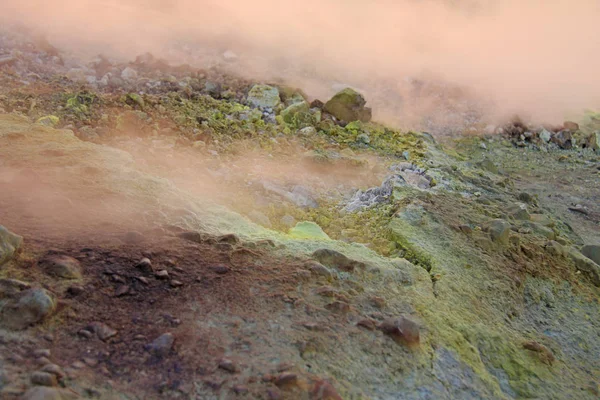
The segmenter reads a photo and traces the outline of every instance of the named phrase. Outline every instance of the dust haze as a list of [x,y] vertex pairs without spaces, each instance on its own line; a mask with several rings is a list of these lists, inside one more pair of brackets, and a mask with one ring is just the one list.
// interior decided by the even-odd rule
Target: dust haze
[[[464,98],[478,105],[492,119],[518,113],[539,121],[557,123],[588,108],[600,107],[600,80],[596,74],[600,69],[600,3],[596,0],[549,0],[454,0],[306,0],[301,2],[282,0],[235,1],[231,0],[3,0],[3,20],[35,27],[60,48],[130,59],[148,50],[173,62],[186,62],[201,67],[215,65],[215,56],[232,49],[239,57],[239,62],[222,66],[255,79],[286,81],[304,88],[309,96],[323,98],[332,94],[338,84],[352,85],[365,92],[378,120],[399,125],[416,124],[433,112],[441,112],[436,106],[448,88],[459,87]],[[436,83],[425,95],[418,83],[423,81]],[[460,111],[450,100],[444,99],[452,112]]]

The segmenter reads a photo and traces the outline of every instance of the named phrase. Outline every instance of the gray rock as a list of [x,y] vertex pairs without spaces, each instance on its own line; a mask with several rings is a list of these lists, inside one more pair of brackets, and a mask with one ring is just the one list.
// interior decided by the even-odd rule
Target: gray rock
[[138,74],[137,73],[134,69],[130,67],[126,67],[121,73],[121,78],[126,81],[132,81],[136,79],[137,79]]
[[22,291],[30,288],[32,286],[28,283],[14,279],[4,278],[0,278],[0,299],[9,298],[13,298],[18,295]]
[[347,122],[359,121],[368,122],[372,119],[372,112],[370,108],[365,107],[366,102],[363,96],[352,88],[345,88],[332,97],[324,106],[324,110],[338,119]]
[[522,225],[530,229],[535,235],[542,236],[550,240],[552,240],[556,239],[556,234],[553,229],[534,222],[527,221]]
[[72,257],[65,255],[56,255],[52,254],[44,257],[39,263],[43,270],[49,275],[65,279],[80,279],[82,276],[80,269],[80,265],[79,261]]
[[302,113],[309,113],[309,104],[305,101],[300,102],[294,103],[289,106],[281,112],[281,116],[285,122],[290,124],[294,122],[294,118],[297,114]]
[[23,238],[9,231],[4,227],[0,225],[0,266],[4,264],[10,260],[14,258],[15,254],[19,251],[22,245]]
[[491,240],[504,245],[508,244],[510,232],[511,225],[506,221],[499,219],[497,219],[490,222],[489,227],[489,232]]
[[581,252],[584,255],[588,258],[595,262],[596,264],[600,265],[600,245],[586,245],[582,247]]
[[278,106],[281,101],[279,96],[279,92],[277,88],[267,85],[254,85],[251,89],[248,94],[247,101],[250,106],[257,108],[274,108]]
[[303,136],[311,136],[316,134],[317,132],[316,128],[312,127],[313,126],[309,126],[299,130],[298,133]]
[[157,338],[147,346],[147,350],[153,354],[162,357],[168,355],[172,348],[175,340],[173,334],[169,333],[165,333]]
[[600,266],[589,258],[582,254],[581,252],[574,248],[569,249],[569,255],[575,264],[578,269],[587,274],[595,285],[600,287]]
[[56,376],[59,380],[65,377],[66,376],[63,370],[58,365],[49,363],[51,364],[46,364],[41,370],[41,372],[44,372],[52,374]]
[[354,271],[356,269],[362,269],[366,266],[364,263],[353,260],[347,257],[343,254],[334,250],[328,249],[320,249],[315,251],[312,255],[313,258],[317,260],[322,264],[330,268],[335,268],[343,271],[350,272]]
[[370,140],[371,142],[369,135],[365,133],[364,133],[357,135],[357,142],[360,143],[367,145],[370,144]]
[[56,375],[47,372],[37,371],[31,375],[31,383],[35,385],[46,386],[50,387],[57,386],[57,379]]
[[310,261],[304,266],[309,269],[311,273],[318,276],[322,276],[328,279],[334,278],[333,277],[333,275],[331,271],[326,267],[320,263],[316,261]]
[[548,130],[544,129],[540,132],[539,136],[542,141],[546,143],[549,143],[552,137],[552,135]]
[[46,290],[39,288],[33,288],[21,292],[16,298],[10,300],[3,305],[0,311],[0,325],[13,330],[21,330],[41,321],[55,311],[56,307],[56,303],[53,297]]
[[520,220],[527,221],[531,219],[530,215],[525,204],[521,204],[517,203],[519,204],[514,204],[513,206],[509,207],[508,211],[510,216],[511,217],[517,220]]
[[103,341],[107,341],[108,339],[117,335],[118,331],[101,322],[94,322],[84,329],[84,330],[95,333],[98,338]]
[[560,147],[564,149],[570,149],[574,146],[574,142],[571,131],[567,130],[563,130],[554,135],[551,139],[551,141],[556,144]]

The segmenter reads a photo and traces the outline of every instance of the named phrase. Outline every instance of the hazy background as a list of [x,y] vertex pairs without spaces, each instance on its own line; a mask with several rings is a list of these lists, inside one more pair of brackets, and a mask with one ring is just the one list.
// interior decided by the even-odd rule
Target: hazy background
[[[459,96],[484,109],[491,119],[519,113],[544,122],[560,122],[586,108],[600,107],[600,1],[596,0],[446,0],[253,0],[2,0],[4,22],[20,22],[46,32],[50,41],[61,48],[130,59],[148,50],[173,62],[188,62],[202,66],[214,61],[214,56],[230,49],[240,57],[236,63],[225,63],[224,68],[264,81],[279,79],[304,87],[310,96],[323,98],[334,92],[336,83],[352,85],[364,91],[377,119],[395,123],[418,121],[439,109],[431,105],[453,96],[452,85],[464,87]],[[416,79],[435,84],[425,87],[415,84]]]

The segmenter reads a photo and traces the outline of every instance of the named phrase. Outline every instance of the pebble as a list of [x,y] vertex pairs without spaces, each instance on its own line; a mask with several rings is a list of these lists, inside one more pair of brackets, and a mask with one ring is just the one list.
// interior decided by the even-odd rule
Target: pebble
[[67,290],[67,294],[71,295],[72,296],[77,296],[85,292],[85,290],[83,286],[79,285],[71,285]]
[[212,266],[211,265],[210,270],[218,274],[222,275],[228,273],[230,270],[230,268],[226,266]]
[[103,323],[99,322],[94,322],[89,326],[85,329],[90,331],[95,332],[100,340],[105,341],[114,336],[119,332],[111,328],[107,325]]
[[151,273],[153,272],[152,263],[150,259],[148,258],[144,258],[135,266],[139,269],[146,273]]
[[165,333],[157,338],[151,343],[147,346],[147,350],[156,355],[162,357],[166,356],[171,350],[173,346],[175,339],[172,333]]
[[91,367],[93,367],[97,366],[99,362],[96,359],[88,357],[85,357],[82,359],[85,364]]
[[46,364],[41,370],[42,372],[46,372],[54,375],[59,379],[65,378],[65,374],[61,368],[61,367],[55,364],[49,363],[51,364]]
[[82,362],[80,361],[76,361],[72,363],[71,367],[75,369],[81,369],[85,368],[86,365]]
[[167,279],[169,278],[169,274],[168,271],[164,270],[161,270],[155,273],[155,277],[159,279]]
[[270,388],[268,389],[267,390],[267,398],[270,400],[278,400],[282,399],[282,396],[279,390],[274,388]]
[[235,373],[237,370],[237,368],[233,361],[229,359],[223,359],[219,362],[218,366],[221,370],[222,369],[231,373]]
[[410,345],[419,344],[420,340],[420,329],[417,323],[405,317],[398,318],[390,318],[385,320],[379,325],[379,329],[384,333],[390,336],[394,339]]
[[115,294],[115,296],[118,297],[123,296],[129,293],[130,289],[130,287],[126,285],[121,285],[116,289]]
[[135,278],[137,279],[141,282],[146,285],[150,284],[149,283],[148,279],[144,277],[139,277]]
[[46,365],[51,363],[51,361],[46,357],[41,357],[36,359],[36,363],[38,363],[40,365]]
[[57,380],[56,376],[48,372],[36,371],[31,376],[31,383],[35,385],[46,386],[52,387],[53,386],[57,386]]
[[51,351],[48,349],[36,349],[33,354],[36,358],[43,357],[50,358],[51,354]]
[[274,383],[278,386],[283,386],[292,385],[296,383],[298,378],[296,374],[288,372],[284,372],[276,377]]
[[93,336],[93,332],[90,331],[85,329],[83,329],[78,332],[79,335],[85,338],[91,338]]
[[315,383],[311,392],[311,398],[317,400],[342,400],[342,397],[338,393],[334,387],[326,380],[320,380]]
[[237,394],[244,394],[248,393],[248,389],[246,386],[242,385],[236,385],[231,389]]
[[374,321],[370,319],[366,318],[357,322],[357,326],[359,326],[365,328],[369,330],[375,330],[376,326]]
[[177,280],[171,280],[170,283],[171,286],[174,287],[179,287],[183,286],[183,283]]

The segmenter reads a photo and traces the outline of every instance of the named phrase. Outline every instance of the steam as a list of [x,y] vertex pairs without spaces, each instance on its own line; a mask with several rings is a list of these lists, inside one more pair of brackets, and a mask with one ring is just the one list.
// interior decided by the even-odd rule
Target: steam
[[173,62],[187,62],[202,67],[216,63],[216,56],[228,48],[240,55],[239,62],[222,66],[256,79],[267,80],[281,79],[304,87],[310,96],[324,98],[333,92],[335,83],[348,84],[362,89],[373,107],[376,119],[398,123],[417,123],[434,111],[440,95],[414,97],[415,79],[435,82],[436,88],[463,87],[470,101],[486,107],[485,112],[492,118],[519,113],[547,122],[559,122],[585,108],[600,107],[600,53],[600,24],[600,3],[596,0],[496,0],[447,1],[437,0],[277,0],[240,1],[236,0],[3,0],[3,19],[43,28],[51,41],[61,48],[130,59],[148,50]]

